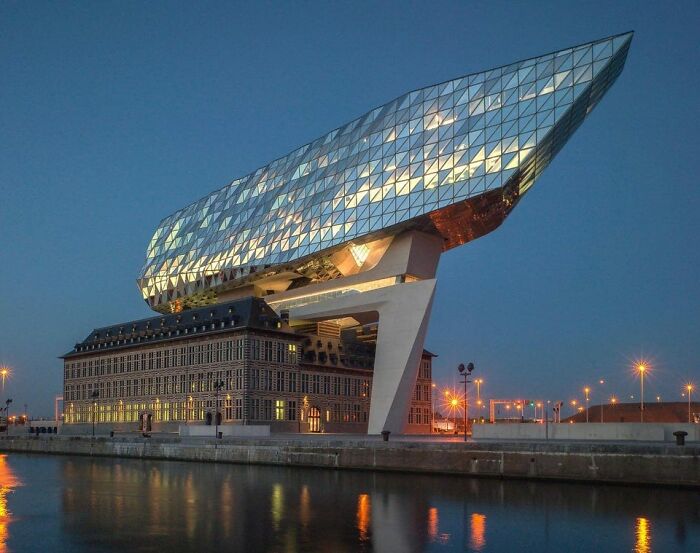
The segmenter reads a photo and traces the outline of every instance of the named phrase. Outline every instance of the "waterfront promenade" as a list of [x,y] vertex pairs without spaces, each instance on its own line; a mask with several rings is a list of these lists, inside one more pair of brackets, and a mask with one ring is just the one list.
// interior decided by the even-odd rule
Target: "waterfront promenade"
[[279,435],[263,438],[182,438],[172,435],[96,437],[60,436],[9,436],[0,438],[0,452],[20,452],[245,464],[464,475],[475,477],[512,478],[700,487],[700,444],[693,443],[683,446],[667,443],[637,442],[543,441],[463,441],[463,437],[399,436],[385,442],[376,436],[322,435]]

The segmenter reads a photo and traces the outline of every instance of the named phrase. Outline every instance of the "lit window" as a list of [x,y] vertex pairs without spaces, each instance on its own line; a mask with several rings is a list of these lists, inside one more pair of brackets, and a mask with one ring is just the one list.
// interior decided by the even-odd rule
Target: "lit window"
[[279,421],[284,420],[285,418],[285,401],[283,400],[276,400],[275,405],[275,419]]
[[363,244],[361,245],[353,245],[350,247],[350,251],[358,267],[362,266],[366,260],[370,252],[369,248]]

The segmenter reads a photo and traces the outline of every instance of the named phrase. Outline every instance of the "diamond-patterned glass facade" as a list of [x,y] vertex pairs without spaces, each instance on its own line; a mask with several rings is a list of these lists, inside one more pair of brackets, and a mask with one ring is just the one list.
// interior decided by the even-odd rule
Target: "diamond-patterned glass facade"
[[154,308],[165,312],[188,306],[185,297],[200,297],[200,304],[212,299],[218,289],[236,286],[260,271],[299,267],[349,243],[354,245],[410,227],[435,230],[444,236],[446,249],[476,238],[498,226],[622,71],[633,33],[627,33],[412,91],[370,112],[180,210],[161,221],[147,249],[147,258],[138,282],[145,300]]

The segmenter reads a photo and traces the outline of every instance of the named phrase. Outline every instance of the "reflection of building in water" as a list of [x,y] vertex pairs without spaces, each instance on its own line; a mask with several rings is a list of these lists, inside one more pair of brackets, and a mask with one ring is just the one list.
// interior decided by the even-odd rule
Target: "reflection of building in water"
[[12,520],[12,516],[8,506],[8,494],[12,492],[20,483],[18,479],[7,462],[7,455],[0,455],[0,553],[7,551],[8,527]]

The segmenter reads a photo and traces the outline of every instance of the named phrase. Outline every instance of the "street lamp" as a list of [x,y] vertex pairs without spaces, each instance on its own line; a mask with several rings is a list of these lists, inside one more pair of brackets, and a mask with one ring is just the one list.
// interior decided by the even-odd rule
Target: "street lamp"
[[218,430],[219,422],[219,392],[223,389],[225,384],[220,380],[214,383],[215,393],[215,436],[218,440],[219,436]]
[[[605,422],[604,421],[604,413],[603,409],[604,409],[603,405],[604,403],[602,399],[601,400],[600,408],[601,410],[601,423]],[[605,380],[600,378],[599,383],[601,386],[605,384]]]
[[474,382],[476,383],[477,389],[477,400],[480,401],[480,387],[482,383],[483,385],[483,379],[479,378],[480,379],[475,379]]
[[9,405],[14,401],[10,398],[9,397],[6,401],[5,413],[6,417],[6,432],[9,436]]
[[474,370],[474,365],[471,361],[465,368],[464,364],[459,363],[461,364],[457,367],[459,372],[464,378],[462,382],[464,385],[464,441],[467,442],[467,420],[468,414],[467,391],[467,384],[471,382],[470,378],[473,370]]
[[644,420],[644,375],[647,370],[647,367],[645,363],[640,363],[637,365],[637,369],[640,375],[641,398],[640,409],[640,419],[643,424]]
[[692,422],[691,413],[691,394],[693,390],[693,385],[689,382],[686,386],[687,393],[688,397],[688,422],[690,423]]
[[585,387],[584,389],[586,405],[586,421],[588,424],[589,420],[589,402],[590,398],[589,395],[590,389],[589,387]]
[[0,369],[0,375],[2,379],[2,393],[4,393],[5,387],[5,381],[8,376],[10,373],[8,367],[4,366]]
[[450,402],[451,407],[453,411],[454,419],[454,434],[457,434],[457,407],[459,402],[457,398],[455,396]]

